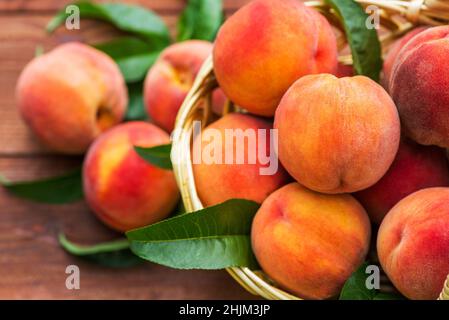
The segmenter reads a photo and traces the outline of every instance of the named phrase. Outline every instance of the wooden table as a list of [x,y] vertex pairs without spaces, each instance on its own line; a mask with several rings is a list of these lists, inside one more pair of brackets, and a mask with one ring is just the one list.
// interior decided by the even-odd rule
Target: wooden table
[[[40,205],[15,198],[0,188],[0,299],[242,299],[255,298],[243,290],[225,271],[179,271],[148,263],[138,267],[118,270],[99,267],[68,255],[58,245],[57,234],[63,230],[72,240],[83,243],[92,243],[110,239],[116,236],[95,219],[84,202],[60,206]],[[59,156],[51,153],[37,142],[22,122],[17,112],[14,94],[17,79],[24,65],[33,58],[36,46],[41,45],[47,50],[64,41],[77,40],[93,43],[111,38],[115,31],[106,25],[85,20],[81,20],[81,30],[69,31],[62,28],[50,37],[44,31],[45,24],[68,0],[0,0],[0,173],[12,180],[32,180],[39,177],[51,176],[64,172],[80,163],[80,158]],[[128,2],[139,3],[156,11],[173,30],[179,13],[185,4],[183,0],[135,0]],[[65,288],[66,265],[77,264],[81,272],[81,290],[69,290]],[[249,0],[225,0],[225,7],[228,14]]]

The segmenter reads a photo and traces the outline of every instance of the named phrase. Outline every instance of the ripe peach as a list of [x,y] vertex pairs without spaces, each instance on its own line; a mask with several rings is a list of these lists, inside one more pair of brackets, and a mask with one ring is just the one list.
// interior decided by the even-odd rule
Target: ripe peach
[[161,129],[151,124],[143,122],[128,122],[112,129],[100,136],[90,148],[85,160],[83,171],[84,192],[87,202],[98,217],[110,227],[119,231],[125,231],[157,222],[167,217],[175,207],[179,197],[176,182],[172,172],[149,164],[139,157],[133,148],[134,146],[149,147],[170,143],[168,134]]
[[[199,155],[198,160],[193,159],[193,169],[195,182],[199,197],[204,206],[211,206],[235,198],[242,198],[251,200],[261,203],[271,193],[286,183],[289,177],[277,160],[270,138],[270,131],[273,127],[269,122],[253,116],[235,113],[231,113],[221,118],[207,127],[201,134],[195,138],[193,146],[193,153]],[[272,163],[264,162],[260,155],[272,157]],[[273,173],[264,173],[262,169],[272,166]],[[208,155],[220,158],[215,161],[206,159]],[[266,133],[266,138],[260,136],[259,132]],[[229,133],[236,134],[226,138]],[[253,143],[249,142],[253,136]],[[273,166],[275,161],[277,165]]]
[[238,105],[257,115],[268,116],[273,116],[281,98],[293,82],[304,75],[318,73],[335,73],[337,66],[337,50],[336,39],[332,29],[326,19],[317,12],[296,0],[255,0],[244,6],[225,22],[218,33],[214,50],[214,68],[217,79],[226,96]]
[[443,288],[444,282],[449,272],[449,188],[430,188],[416,192],[402,200],[389,212],[383,221],[379,230],[377,242],[378,255],[382,266],[388,276],[399,291],[410,299],[436,299]]
[[79,154],[84,153],[95,138],[102,132],[118,123],[122,120],[126,109],[128,98],[124,80],[117,66],[111,58],[96,49],[80,43],[71,43],[62,45],[43,55],[35,58],[24,68],[17,85],[17,97],[19,109],[25,121],[42,142],[54,151],[70,154]]
[[355,194],[356,200],[357,198],[367,211],[372,221],[377,224],[380,224],[384,217],[392,207],[402,199],[416,191],[426,188],[435,187],[449,186],[449,171],[448,162],[444,150],[436,147],[419,145],[411,141],[402,141],[395,159],[391,167],[381,180],[371,187]]
[[[184,42],[173,44],[164,50],[148,73],[144,85],[144,100],[147,112],[154,123],[168,132],[172,131],[174,127],[177,114],[203,63],[212,52],[213,45],[210,42],[198,40],[190,40]],[[213,98],[214,109],[218,110],[222,109],[223,95],[218,88]]]
[[397,106],[405,134],[417,142],[424,145],[436,145],[445,148],[449,147],[449,108],[445,107],[449,105],[449,67],[444,58],[449,55],[449,26],[430,28],[413,37],[400,52],[394,64],[390,82],[390,92]]
[[411,39],[416,35],[427,29],[429,27],[424,26],[413,29],[407,33],[400,39],[392,45],[384,61],[383,68],[382,84],[388,91],[389,85],[389,79],[391,76],[393,66],[396,59],[398,55],[401,50],[408,42]]
[[364,260],[368,251],[371,231],[368,217],[362,206],[350,195],[325,195],[307,189],[296,183],[291,183],[273,193],[265,200],[257,213],[253,222],[251,235],[253,249],[257,259],[263,270],[282,287],[303,298],[314,299],[323,299],[330,298],[338,294],[345,282]]
[[400,127],[399,118],[394,103],[382,87],[366,77],[362,76],[338,78],[328,74],[305,76],[297,81],[284,96],[276,112],[274,127],[279,130],[279,157],[286,170],[301,184],[315,191],[326,193],[344,193],[362,190],[376,183],[387,171],[394,159],[398,148],[400,137]]

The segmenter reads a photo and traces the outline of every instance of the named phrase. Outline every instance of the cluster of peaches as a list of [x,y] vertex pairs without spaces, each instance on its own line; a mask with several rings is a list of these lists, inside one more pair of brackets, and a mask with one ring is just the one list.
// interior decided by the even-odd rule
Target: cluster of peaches
[[[170,143],[169,134],[173,129],[177,112],[203,62],[212,52],[212,43],[198,40],[191,40],[166,47],[147,75],[144,87],[144,104],[152,122],[142,121],[133,121],[120,124],[124,119],[128,101],[128,93],[122,74],[114,61],[101,51],[84,44],[73,42],[61,45],[51,51],[32,60],[24,69],[17,84],[17,98],[20,111],[25,121],[39,139],[51,150],[65,154],[76,155],[87,153],[83,165],[83,183],[85,197],[91,208],[104,223],[120,232],[143,226],[162,220],[172,213],[179,200],[179,193],[173,173],[152,165],[140,158],[134,150],[134,146],[151,147]],[[225,96],[218,89],[214,99],[217,111],[225,102]]]
[[[402,294],[411,299],[437,299],[449,271],[449,169],[444,148],[449,148],[449,67],[445,60],[449,53],[449,27],[419,28],[408,34],[396,44],[385,61],[382,86],[365,76],[353,76],[337,62],[337,43],[333,29],[323,16],[296,0],[254,0],[242,8],[224,23],[214,45],[203,41],[189,41],[166,48],[149,72],[145,81],[144,100],[152,122],[129,122],[121,125],[127,103],[127,92],[119,69],[109,57],[93,48],[77,43],[66,44],[32,61],[20,77],[17,92],[20,110],[27,123],[41,140],[54,150],[70,154],[87,153],[84,163],[83,177],[86,200],[99,218],[114,229],[123,231],[153,223],[167,217],[176,205],[179,197],[173,173],[147,163],[135,153],[133,146],[149,147],[169,143],[169,134],[173,129],[176,115],[204,60],[212,53],[216,78],[220,86],[213,94],[213,112],[221,114],[227,97],[246,112],[225,114],[206,128],[224,132],[228,129],[277,129],[279,139],[277,152],[281,165],[274,175],[260,175],[260,169],[265,164],[193,164],[193,170],[197,192],[204,206],[211,206],[233,198],[243,198],[262,203],[252,226],[252,246],[261,269],[281,287],[303,298],[322,299],[337,296],[344,283],[366,258],[372,235],[377,233],[377,250],[380,262],[391,281]],[[229,146],[223,145],[223,155]]]
[[[266,128],[272,125],[278,132],[278,157],[284,169],[271,176],[257,176],[257,166],[194,165],[195,181],[200,198],[206,206],[218,203],[230,197],[248,197],[262,204],[252,225],[252,246],[258,262],[267,275],[283,288],[303,298],[323,299],[337,296],[344,283],[365,259],[370,246],[371,234],[377,233],[377,251],[382,267],[400,292],[411,299],[437,299],[449,271],[449,169],[444,148],[449,148],[449,68],[445,60],[449,53],[449,27],[421,28],[413,30],[392,49],[385,63],[383,87],[365,76],[343,77],[337,61],[337,47],[334,32],[325,18],[315,11],[294,0],[276,1],[257,0],[250,3],[226,21],[218,34],[214,48],[214,69],[219,85],[229,99],[250,113],[259,116],[229,114],[209,126],[215,128]],[[292,177],[295,181],[284,186]]]

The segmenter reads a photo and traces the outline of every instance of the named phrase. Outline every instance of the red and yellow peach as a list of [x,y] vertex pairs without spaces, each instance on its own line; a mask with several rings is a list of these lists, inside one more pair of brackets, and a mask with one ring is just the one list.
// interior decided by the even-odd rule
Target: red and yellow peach
[[395,61],[389,84],[389,91],[395,102],[399,112],[404,133],[413,140],[424,145],[435,145],[445,148],[449,148],[449,93],[449,66],[446,62],[445,57],[449,56],[449,26],[442,26],[430,28],[414,36],[403,48],[398,55]]
[[238,105],[257,115],[268,116],[273,116],[281,98],[293,82],[304,75],[319,73],[335,73],[337,66],[337,51],[336,38],[330,25],[325,18],[315,11],[296,0],[255,0],[244,6],[226,21],[218,33],[214,49],[214,71],[220,85],[227,97]]
[[[166,48],[160,55],[157,61],[149,71],[145,80],[144,87],[144,100],[147,112],[153,122],[168,132],[172,131],[174,127],[177,114],[203,63],[212,52],[213,45],[210,42],[198,40],[191,40],[174,44]],[[220,89],[216,89],[213,95],[213,110],[219,113],[222,109],[226,99]]]
[[170,143],[168,134],[161,129],[151,124],[143,122],[129,122],[111,129],[99,137],[91,147],[86,157],[83,169],[83,180],[85,197],[92,210],[105,224],[118,231],[125,231],[157,222],[165,218],[170,214],[177,204],[179,196],[177,187],[173,172],[159,168],[144,161],[134,150],[134,146],[149,147]]
[[411,141],[406,140],[401,142],[397,155],[391,167],[381,180],[371,187],[355,194],[356,197],[368,212],[372,222],[380,224],[383,219],[390,209],[405,197],[419,190],[432,187],[440,187],[449,186],[449,169],[444,150],[436,147],[419,145]]
[[389,85],[389,80],[391,76],[393,66],[399,53],[404,46],[416,35],[427,29],[428,27],[423,26],[413,29],[407,33],[401,38],[393,44],[389,50],[384,62],[383,67],[382,84],[388,91]]
[[[196,137],[193,146],[193,152],[200,153],[201,158],[193,162],[193,171],[197,192],[204,206],[211,206],[235,198],[241,198],[255,201],[260,203],[271,193],[288,182],[289,178],[280,163],[273,174],[263,174],[262,168],[266,168],[270,164],[263,164],[259,156],[260,151],[267,156],[273,153],[270,137],[271,124],[267,121],[253,116],[235,113],[231,113],[214,122],[204,129],[200,136]],[[228,130],[239,130],[244,134],[249,131],[254,133],[255,142],[250,149],[249,136],[241,136],[244,140],[240,149],[238,144],[240,140],[236,134],[227,141],[226,137]],[[218,153],[221,158],[216,161],[205,161],[203,156],[209,150],[214,158]],[[258,134],[258,129],[266,133],[266,139],[261,138]],[[249,159],[249,153],[255,156],[253,164]],[[245,158],[239,164],[239,154]],[[226,161],[226,157],[230,157],[230,161]]]
[[449,188],[430,188],[416,192],[402,200],[388,213],[382,223],[378,233],[377,246],[379,258],[382,266],[391,281],[402,294],[411,299],[437,299],[442,289],[449,271]]
[[56,48],[48,53],[33,59],[24,69],[17,84],[17,97],[19,109],[25,121],[42,142],[51,149],[60,152],[70,154],[83,154],[99,134],[118,123],[122,120],[127,106],[128,97],[124,80],[117,66],[111,58],[96,49],[80,43],[67,43]]
[[279,132],[279,158],[286,170],[301,184],[315,191],[332,194],[353,192],[365,189],[373,185],[385,174],[395,158],[400,139],[400,123],[396,108],[392,100],[381,86],[364,76],[338,78],[328,74],[305,76],[297,81],[285,94],[276,112],[274,126]]
[[296,183],[291,183],[271,194],[262,204],[254,219],[251,234],[253,250],[258,261],[262,268],[278,285],[302,298],[315,299],[326,299],[338,295],[345,282],[364,260],[368,251],[371,231],[368,217],[362,206],[350,195],[325,195],[307,189]]

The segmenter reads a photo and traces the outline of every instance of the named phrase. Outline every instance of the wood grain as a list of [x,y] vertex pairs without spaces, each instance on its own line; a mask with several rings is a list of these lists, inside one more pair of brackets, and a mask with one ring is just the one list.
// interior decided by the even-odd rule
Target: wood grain
[[[62,231],[75,241],[83,243],[94,243],[115,238],[116,234],[102,225],[89,210],[83,201],[69,205],[55,206],[37,204],[15,198],[0,187],[0,299],[252,299],[256,298],[245,291],[223,271],[185,271],[173,270],[149,263],[129,269],[115,270],[97,266],[66,254],[57,244],[57,234]],[[14,92],[16,82],[24,65],[33,58],[36,47],[41,44],[46,51],[60,43],[75,40],[91,43],[104,41],[117,35],[117,31],[102,23],[83,20],[79,31],[59,30],[49,37],[44,31],[45,25],[55,12],[71,1],[49,0],[0,0],[0,173],[12,180],[30,180],[59,174],[81,164],[81,159],[77,157],[66,157],[53,155],[38,143],[22,122],[16,110]],[[155,10],[167,23],[174,35],[178,13],[186,3],[181,0],[133,0],[127,2],[140,4]],[[71,264],[79,265],[81,273],[81,289],[72,291],[65,288],[65,267]],[[225,0],[226,9],[229,13],[248,0]]]
[[[64,0],[4,0],[0,2],[0,11],[8,12],[13,11],[53,11],[61,9],[66,5],[76,1]],[[158,12],[178,12],[183,9],[186,3],[186,0],[128,0],[127,3],[144,6]],[[251,0],[224,0],[224,10],[234,10],[238,8],[243,4],[248,2]],[[96,1],[99,2],[121,2],[116,0],[109,1],[107,0]]]
[[[0,189],[0,275],[0,299],[70,299],[74,298],[91,299],[248,299],[254,297],[247,293],[230,278],[225,271],[186,271],[174,270],[149,263],[136,267],[125,269],[111,269],[98,266],[67,254],[60,248],[57,239],[58,233],[63,232],[73,241],[85,244],[90,244],[115,239],[120,236],[103,226],[89,210],[83,201],[69,205],[53,206],[33,203],[16,198],[7,193],[4,189]],[[30,157],[20,157],[0,158],[0,172],[12,180],[32,179],[62,173],[80,164],[81,159],[55,156],[34,156]],[[81,290],[67,290],[65,286],[65,268],[72,264],[79,266],[81,274]]]

